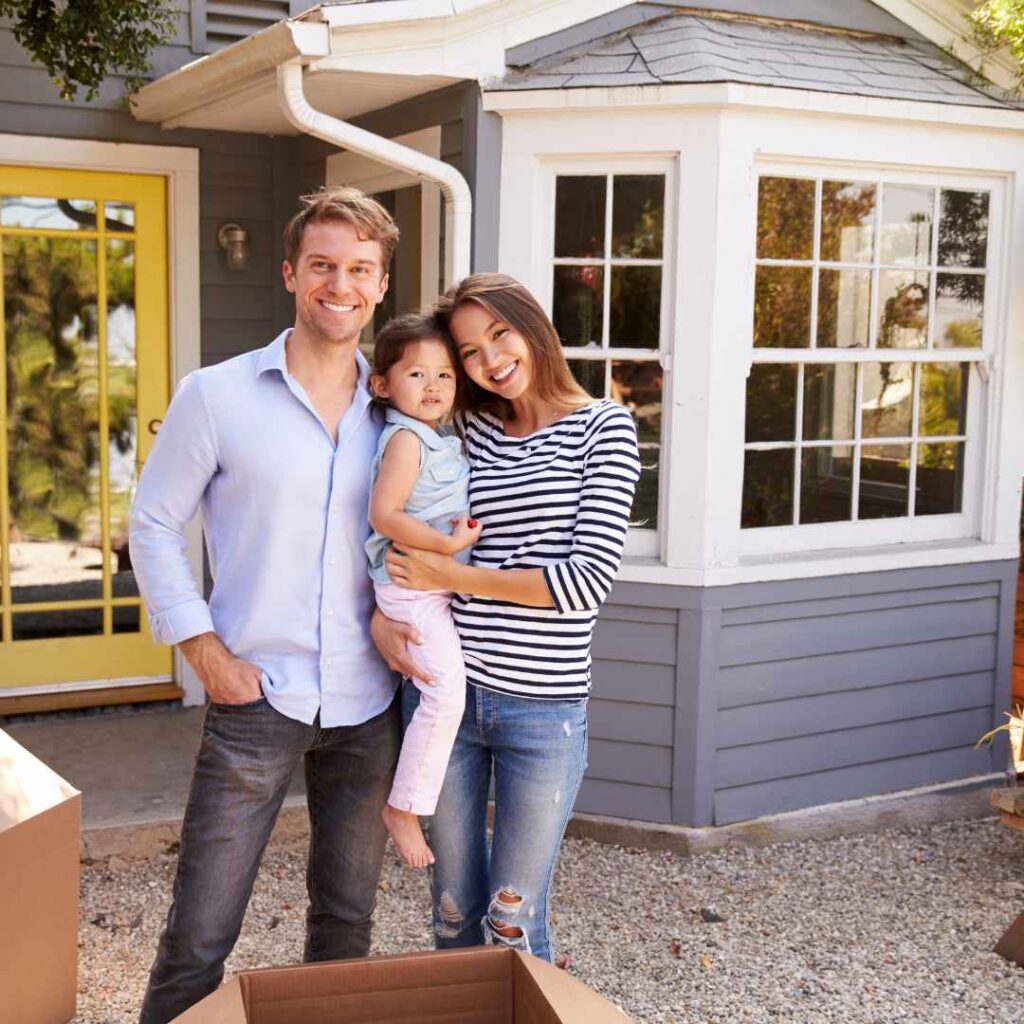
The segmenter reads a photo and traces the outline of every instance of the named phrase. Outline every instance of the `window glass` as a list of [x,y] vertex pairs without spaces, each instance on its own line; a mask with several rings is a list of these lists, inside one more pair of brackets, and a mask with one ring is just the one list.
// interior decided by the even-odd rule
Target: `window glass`
[[862,520],[905,517],[908,513],[910,458],[910,444],[890,444],[886,445],[866,445],[861,448],[860,471],[859,504],[858,516]]
[[852,440],[854,436],[856,395],[856,366],[852,364],[812,364],[804,367],[803,400],[803,428],[802,435],[804,440]]
[[604,272],[601,266],[555,266],[552,308],[552,319],[556,330],[564,345],[600,347],[603,331],[603,286]]
[[830,445],[805,448],[801,452],[800,523],[813,523],[836,522],[850,520],[851,514],[853,453],[855,449],[850,445]]
[[989,193],[977,192],[945,189],[941,191],[938,248],[938,262],[940,266],[949,267],[984,268],[986,264],[988,229]]
[[0,224],[6,227],[29,228],[49,230],[97,230],[95,200],[15,196],[0,197]]
[[793,521],[794,453],[792,449],[749,450],[745,453],[743,498],[741,525],[745,528],[765,527],[791,525]]
[[820,260],[832,262],[853,263],[870,262],[873,258],[874,227],[876,212],[876,189],[874,184],[824,181],[822,187]]
[[664,210],[664,196],[665,180],[663,175],[615,175],[613,183],[612,256],[661,259],[663,250]]
[[795,436],[797,366],[789,364],[758,364],[752,367],[747,390],[746,439],[748,443],[793,441]]
[[923,348],[927,343],[929,294],[927,273],[895,270],[882,270],[879,275],[879,291],[877,347],[882,348]]
[[883,188],[881,236],[881,260],[882,264],[923,265],[931,263],[932,222],[935,192],[932,188],[886,184]]
[[606,206],[606,176],[559,176],[556,180],[555,257],[602,257],[604,253]]
[[819,273],[816,343],[818,348],[851,347],[868,347],[870,339],[871,271],[842,270],[822,268]]
[[757,255],[759,259],[811,259],[813,252],[815,197],[815,181],[806,179],[762,177],[759,182],[758,202]]
[[811,316],[811,289],[812,273],[811,268],[767,265],[759,265],[755,274],[754,345],[760,347],[800,348],[808,346]]
[[982,322],[984,299],[985,277],[974,274],[952,274],[938,273],[936,287],[934,348],[976,348],[982,345]]

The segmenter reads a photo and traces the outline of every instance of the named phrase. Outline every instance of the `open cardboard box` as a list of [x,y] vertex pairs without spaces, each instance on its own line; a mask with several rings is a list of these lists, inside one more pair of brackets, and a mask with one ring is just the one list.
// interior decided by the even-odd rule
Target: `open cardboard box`
[[0,730],[0,1007],[0,1018],[19,1024],[63,1024],[74,1016],[76,1008],[79,897],[80,793],[4,732]]
[[485,947],[461,950],[405,954],[241,972],[175,1020],[175,1024],[445,1024],[628,1024],[630,1018],[575,978],[539,959],[507,948]]

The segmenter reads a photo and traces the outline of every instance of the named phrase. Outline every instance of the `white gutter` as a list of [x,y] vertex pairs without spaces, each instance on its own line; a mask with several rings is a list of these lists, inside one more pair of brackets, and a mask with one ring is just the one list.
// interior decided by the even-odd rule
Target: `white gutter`
[[303,86],[304,69],[301,59],[292,59],[277,66],[278,91],[282,109],[291,124],[302,132],[439,185],[445,198],[446,224],[446,285],[451,285],[470,273],[472,198],[468,184],[460,172],[450,165],[412,149],[364,130],[312,108],[306,98]]

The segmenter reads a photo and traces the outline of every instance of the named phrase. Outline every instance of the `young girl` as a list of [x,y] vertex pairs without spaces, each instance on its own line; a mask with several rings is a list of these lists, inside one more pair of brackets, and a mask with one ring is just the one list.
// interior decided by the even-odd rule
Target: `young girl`
[[413,591],[392,584],[384,563],[391,543],[453,556],[466,563],[482,528],[467,517],[469,470],[460,439],[447,424],[456,403],[457,383],[454,354],[430,317],[414,314],[391,320],[376,336],[371,388],[385,406],[386,423],[371,470],[372,487],[369,516],[373,533],[365,545],[379,609],[390,618],[414,626],[424,643],[410,648],[410,656],[433,686],[414,678],[422,698],[405,734],[393,786],[382,818],[405,864],[423,868],[435,862],[419,825],[419,815],[433,815],[464,708],[466,680],[460,642],[450,614],[451,592],[441,590]]

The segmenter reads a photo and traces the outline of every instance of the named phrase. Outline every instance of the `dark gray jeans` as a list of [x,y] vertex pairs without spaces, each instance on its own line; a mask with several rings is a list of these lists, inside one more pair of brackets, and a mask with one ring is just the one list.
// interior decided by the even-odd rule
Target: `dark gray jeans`
[[369,952],[372,918],[386,836],[380,813],[389,792],[400,745],[400,724],[397,700],[383,713],[360,725],[326,728],[295,721],[275,711],[265,699],[246,705],[209,705],[182,829],[180,854],[171,907],[152,969],[139,1024],[165,1024],[220,986],[225,962],[238,937],[257,871],[297,762],[303,756],[311,830],[307,875],[309,899],[305,960],[314,961],[360,957]]

